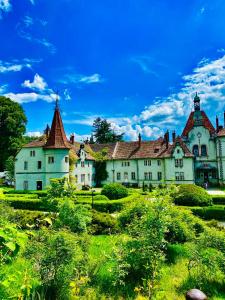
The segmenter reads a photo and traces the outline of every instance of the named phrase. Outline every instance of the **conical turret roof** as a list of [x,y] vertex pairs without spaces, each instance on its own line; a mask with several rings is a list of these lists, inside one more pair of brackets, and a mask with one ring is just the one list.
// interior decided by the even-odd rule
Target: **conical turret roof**
[[58,105],[56,104],[54,115],[53,119],[49,136],[46,143],[44,147],[46,148],[53,149],[69,149],[70,147],[68,142],[66,136],[63,125],[59,109]]

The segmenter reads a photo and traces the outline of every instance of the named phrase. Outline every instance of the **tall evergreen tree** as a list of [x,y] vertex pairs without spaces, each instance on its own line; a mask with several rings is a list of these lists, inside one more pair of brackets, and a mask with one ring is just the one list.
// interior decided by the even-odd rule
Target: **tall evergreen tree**
[[25,133],[27,120],[23,108],[19,104],[15,102],[10,99],[0,95],[0,171],[4,171],[6,160],[11,156],[15,157],[16,153],[23,143],[23,134]]
[[95,119],[93,125],[94,130],[93,131],[94,133],[95,143],[101,144],[106,143],[110,143],[120,141],[124,140],[123,139],[123,135],[125,134],[116,134],[113,130],[110,123],[105,119],[102,119],[99,117]]

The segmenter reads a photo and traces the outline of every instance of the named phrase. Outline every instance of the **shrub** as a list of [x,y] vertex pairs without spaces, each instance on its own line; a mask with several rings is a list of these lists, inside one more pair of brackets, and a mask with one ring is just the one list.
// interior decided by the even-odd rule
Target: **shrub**
[[[95,201],[92,207],[96,210],[101,212],[105,212],[112,213],[116,211],[119,211],[123,209],[125,205],[131,202],[135,201],[140,198],[140,195],[138,194],[134,194],[119,200],[101,201],[103,200]],[[87,204],[91,204],[91,198],[87,199],[78,200],[79,203]]]
[[111,200],[120,199],[128,196],[128,192],[127,188],[122,185],[118,183],[109,183],[111,184],[106,184],[103,188],[101,194],[106,196]]
[[109,198],[107,196],[103,195],[97,195],[93,197],[93,200],[96,201],[109,201]]
[[212,219],[224,221],[225,219],[225,206],[211,206],[213,207],[195,208],[196,207],[191,208],[192,211],[194,215],[196,215],[206,220],[212,220]]
[[213,204],[221,204],[225,205],[225,196],[220,195],[216,196],[218,195],[214,195],[212,196]]
[[173,196],[174,196],[175,204],[179,205],[190,206],[207,206],[212,204],[212,199],[210,195],[202,188],[198,186],[190,184],[182,184],[184,185],[180,185],[177,192],[175,192]]
[[109,234],[116,233],[118,230],[117,220],[114,217],[107,213],[103,213],[93,210],[92,217],[92,222],[90,227],[91,231],[92,234],[96,235],[105,234]]
[[65,226],[69,228],[72,232],[77,232],[77,233],[81,232],[85,232],[87,230],[87,226],[91,221],[91,213],[88,205],[84,206],[79,204],[75,205],[73,201],[67,199],[61,206],[59,210],[58,220],[56,220],[56,226],[58,227]]
[[188,253],[184,245],[180,244],[169,244],[167,245],[166,254],[166,258],[169,263],[176,263],[178,259],[188,257]]
[[45,211],[46,209],[45,205],[44,204],[41,200],[37,199],[15,199],[11,198],[7,199],[2,200],[1,201],[6,203],[12,207],[16,209],[33,210]]
[[204,226],[204,222],[200,219],[192,215],[191,211],[190,211],[186,209],[182,209],[175,206],[170,209],[169,213],[170,217],[170,221],[168,224],[168,229],[166,235],[166,240],[170,242],[171,243],[182,243],[193,240],[197,236],[204,231],[205,227]]

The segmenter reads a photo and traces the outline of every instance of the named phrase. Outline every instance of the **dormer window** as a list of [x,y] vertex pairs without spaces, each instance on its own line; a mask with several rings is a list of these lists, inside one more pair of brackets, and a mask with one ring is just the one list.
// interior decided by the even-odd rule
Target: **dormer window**
[[193,147],[193,151],[192,152],[195,157],[198,157],[199,155],[199,149],[198,145],[194,145]]
[[207,149],[206,145],[201,145],[201,156],[207,156]]

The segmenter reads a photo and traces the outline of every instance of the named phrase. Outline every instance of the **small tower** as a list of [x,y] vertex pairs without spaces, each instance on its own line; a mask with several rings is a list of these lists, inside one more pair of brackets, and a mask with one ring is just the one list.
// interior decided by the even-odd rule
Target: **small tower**
[[196,91],[196,94],[194,98],[194,110],[196,111],[200,111],[200,98],[197,93]]

